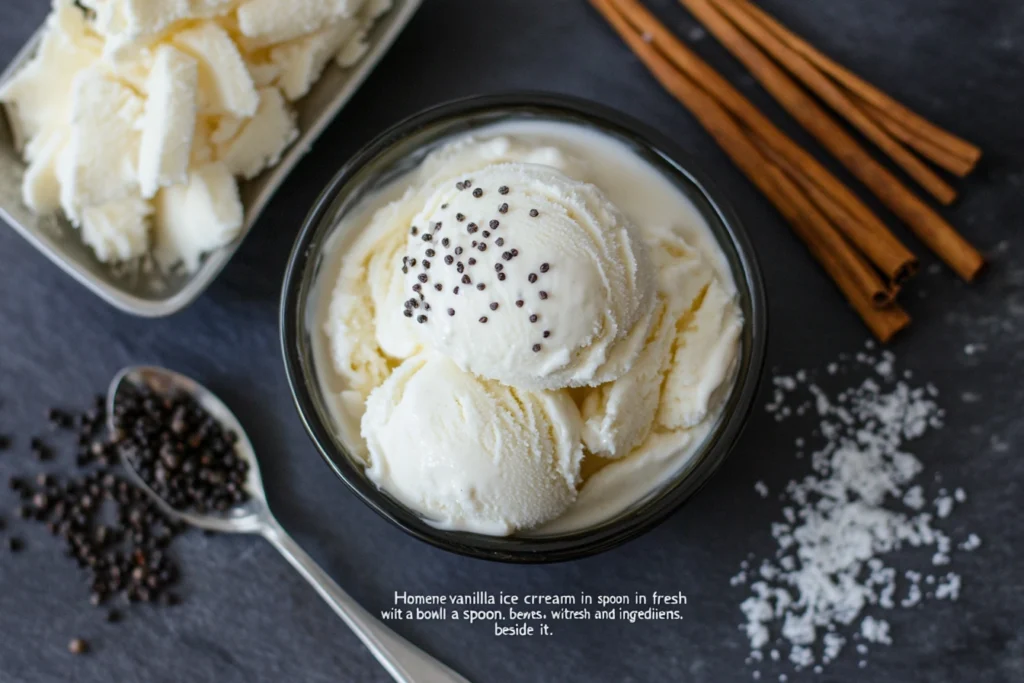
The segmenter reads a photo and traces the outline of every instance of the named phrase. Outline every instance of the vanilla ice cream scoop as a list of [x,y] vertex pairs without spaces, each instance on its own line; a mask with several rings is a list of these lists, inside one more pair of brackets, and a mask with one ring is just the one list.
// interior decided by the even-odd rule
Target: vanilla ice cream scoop
[[420,354],[405,361],[368,398],[361,429],[369,451],[368,478],[440,527],[502,536],[544,523],[561,515],[576,498],[582,452],[580,437],[581,422],[578,410],[566,392],[534,392],[510,387],[463,372],[450,359],[434,354]]
[[652,270],[644,246],[632,226],[597,187],[571,179],[555,169],[534,164],[510,163],[490,165],[464,178],[453,178],[436,189],[409,227],[407,254],[399,265],[405,274],[404,315],[419,323],[423,338],[465,370],[523,389],[546,389],[599,384],[615,379],[629,369],[642,348],[655,304]]

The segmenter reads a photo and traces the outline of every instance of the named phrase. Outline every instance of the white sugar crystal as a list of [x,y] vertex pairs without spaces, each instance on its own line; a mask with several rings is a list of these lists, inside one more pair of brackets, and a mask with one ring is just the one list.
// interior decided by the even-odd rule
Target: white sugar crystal
[[[774,552],[757,565],[757,579],[749,584],[750,594],[741,605],[751,649],[750,661],[786,661],[797,670],[811,668],[816,672],[841,655],[849,637],[884,645],[892,644],[889,621],[864,613],[866,608],[887,610],[917,607],[924,599],[920,583],[935,584],[935,578],[910,568],[898,574],[886,556],[906,548],[927,548],[935,566],[949,564],[954,550],[952,538],[934,524],[948,517],[967,496],[961,488],[936,493],[915,481],[923,469],[922,461],[907,448],[912,441],[943,425],[944,412],[937,404],[938,389],[933,385],[913,386],[907,383],[912,373],[897,371],[895,355],[887,351],[859,354],[826,365],[827,375],[871,374],[856,385],[834,392],[815,383],[815,372],[802,371],[773,378],[774,394],[767,408],[779,422],[809,409],[807,431],[793,443],[810,454],[811,473],[783,486],[781,519],[769,525],[776,544]],[[961,591],[961,576],[949,571],[935,585],[935,598],[955,600]],[[973,551],[981,542],[973,533],[956,547]],[[747,584],[748,563],[743,564],[732,585]],[[759,496],[768,497],[768,487],[759,480],[754,487]],[[867,655],[867,644],[857,646],[858,655]],[[901,559],[901,566],[919,555],[913,554]],[[780,644],[765,651],[772,640]],[[935,511],[925,510],[930,499]]]

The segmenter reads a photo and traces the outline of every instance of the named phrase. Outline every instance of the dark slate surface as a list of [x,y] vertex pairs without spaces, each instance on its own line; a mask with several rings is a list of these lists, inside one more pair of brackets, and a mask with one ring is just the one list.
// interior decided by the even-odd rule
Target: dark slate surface
[[[288,250],[305,210],[342,161],[383,128],[428,105],[463,95],[528,88],[570,93],[613,105],[662,130],[688,149],[734,199],[762,258],[771,300],[770,364],[786,371],[820,367],[864,341],[865,330],[777,217],[684,111],[661,91],[583,0],[428,0],[397,45],[291,178],[219,281],[190,310],[159,322],[133,319],[102,304],[7,229],[0,229],[0,431],[21,434],[14,451],[0,455],[0,475],[29,469],[25,444],[47,404],[82,404],[124,364],[153,361],[193,374],[223,395],[250,428],[263,462],[272,503],[286,527],[335,578],[373,611],[387,606],[394,590],[443,593],[483,588],[522,592],[683,590],[691,597],[686,621],[669,625],[577,624],[548,639],[497,639],[478,626],[401,622],[397,630],[477,681],[749,681],[738,605],[747,593],[728,582],[747,552],[772,552],[765,505],[773,517],[778,505],[758,499],[751,487],[760,478],[775,490],[807,470],[760,409],[732,458],[700,497],[646,537],[597,558],[551,567],[502,566],[451,556],[405,537],[350,496],[314,453],[291,406],[277,346],[277,296]],[[916,324],[894,347],[902,366],[939,385],[948,412],[947,427],[916,446],[927,467],[972,496],[947,526],[979,533],[986,544],[951,567],[965,576],[962,599],[889,614],[898,645],[873,652],[865,670],[851,651],[821,676],[790,677],[790,681],[1024,681],[1024,584],[1024,509],[1021,406],[1024,401],[1024,202],[1021,198],[1024,8],[1017,2],[966,3],[959,0],[864,0],[848,4],[770,0],[767,7],[828,52],[931,117],[979,142],[989,153],[979,174],[963,184],[966,198],[947,213],[994,261],[984,280],[969,289],[945,271],[925,271],[904,296]],[[173,610],[134,609],[124,625],[108,626],[88,604],[80,576],[40,528],[25,528],[5,512],[9,528],[29,541],[20,557],[0,552],[0,681],[81,681],[385,681],[382,671],[335,616],[267,544],[254,538],[189,536],[176,546],[186,569],[185,604]],[[784,119],[739,67],[670,0],[660,1],[661,15],[777,119]],[[0,61],[7,61],[45,16],[43,0],[6,0],[0,9]],[[77,634],[91,639],[95,653],[77,660],[66,653],[66,642]],[[14,500],[3,490],[0,507],[9,511]],[[962,402],[964,391],[981,395],[981,402]]]

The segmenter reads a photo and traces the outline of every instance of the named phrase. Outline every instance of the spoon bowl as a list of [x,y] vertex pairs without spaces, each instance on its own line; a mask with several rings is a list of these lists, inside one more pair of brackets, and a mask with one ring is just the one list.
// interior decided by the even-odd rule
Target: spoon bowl
[[147,492],[163,511],[170,516],[202,529],[224,533],[257,533],[268,520],[272,519],[253,446],[237,418],[217,396],[195,380],[174,371],[153,366],[135,366],[124,369],[115,376],[108,390],[107,406],[108,425],[112,432],[115,428],[115,404],[132,387],[148,386],[159,395],[188,394],[225,428],[236,435],[235,454],[249,464],[245,488],[250,497],[248,501],[223,513],[198,514],[174,508],[155,492],[139,474],[130,458],[122,457],[121,461],[134,483]]
[[464,678],[393,632],[354,601],[291,537],[274,517],[268,505],[254,449],[238,419],[216,395],[194,380],[171,370],[153,366],[127,367],[116,375],[109,388],[106,404],[109,425],[112,433],[115,429],[115,407],[132,387],[148,386],[158,395],[188,394],[224,428],[236,434],[235,455],[249,464],[245,487],[250,499],[222,513],[201,514],[177,509],[169,504],[144,480],[128,457],[121,458],[130,479],[150,496],[168,516],[203,529],[219,532],[260,534],[279,550],[353,631],[394,679],[401,683],[469,683]]

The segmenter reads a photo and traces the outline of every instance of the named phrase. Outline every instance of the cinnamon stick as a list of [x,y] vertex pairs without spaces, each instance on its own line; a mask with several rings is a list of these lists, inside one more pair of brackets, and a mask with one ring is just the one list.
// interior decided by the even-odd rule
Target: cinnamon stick
[[699,84],[752,133],[789,162],[856,219],[838,226],[847,238],[882,272],[895,282],[903,282],[917,271],[917,259],[892,233],[880,219],[845,185],[811,155],[779,129],[744,96],[671,33],[638,0],[615,0],[614,5],[631,26],[638,32],[648,37],[660,53],[680,71]]
[[[754,143],[766,158],[789,176],[790,180],[796,183],[814,205],[832,224],[839,226],[846,222],[855,220],[850,214],[799,171],[792,164],[761,141],[754,139]],[[895,284],[887,288],[879,283],[871,293],[871,302],[878,309],[892,304],[900,288]]]
[[977,159],[966,159],[959,156],[936,143],[934,139],[926,135],[919,129],[910,128],[902,120],[892,117],[889,113],[850,91],[851,96],[864,112],[889,131],[891,135],[913,149],[922,156],[942,168],[960,177],[965,177],[974,169]]
[[912,178],[940,202],[947,205],[956,199],[956,191],[873,119],[865,114],[838,86],[803,56],[792,49],[759,22],[745,9],[750,3],[742,4],[736,0],[712,0],[713,4],[752,40],[864,135],[881,149]]
[[[967,175],[975,166],[983,153],[977,146],[954,135],[922,117],[825,55],[781,24],[761,8],[747,0],[735,0],[735,4],[739,5],[792,49],[801,54],[818,68],[859,98],[884,114],[889,120],[903,129],[916,132],[914,142],[904,139],[903,141],[940,166],[961,177]],[[923,149],[942,149],[947,154],[934,157]]]
[[751,73],[775,98],[793,116],[910,228],[925,243],[965,280],[973,280],[984,264],[984,258],[952,226],[902,184],[891,172],[865,152],[863,148],[805,92],[707,0],[680,0],[723,45],[748,68]]
[[789,221],[791,225],[879,339],[886,340],[898,329],[891,307],[878,310],[872,302],[879,288],[884,286],[870,267],[853,249],[785,174],[761,154],[748,135],[719,103],[689,78],[678,70],[652,45],[646,42],[619,10],[619,0],[590,0],[591,4],[601,13],[662,85],[688,108],[740,169]]

